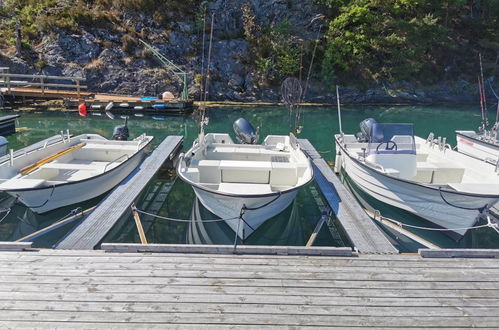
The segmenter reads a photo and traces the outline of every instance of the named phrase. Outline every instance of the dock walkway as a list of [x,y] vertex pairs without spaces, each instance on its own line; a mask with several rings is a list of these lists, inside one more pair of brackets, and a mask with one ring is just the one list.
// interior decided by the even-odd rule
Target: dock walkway
[[389,254],[398,253],[398,251],[389,241],[382,231],[366,214],[354,198],[346,189],[325,161],[307,139],[297,139],[301,148],[309,157],[314,164],[315,180],[331,208],[341,224],[356,250],[362,253],[380,253]]
[[130,206],[135,200],[143,189],[166,160],[182,147],[183,137],[179,136],[168,136],[143,162],[137,169],[110,193],[85,220],[62,240],[56,247],[58,249],[92,249],[100,243],[105,236],[124,214],[130,210]]
[[416,255],[361,255],[353,257],[316,257],[306,256],[209,254],[108,253],[101,251],[40,250],[31,252],[0,252],[2,271],[0,277],[0,324],[1,328],[134,329],[160,329],[171,328],[194,329],[232,329],[299,328],[384,329],[388,328],[411,329],[433,328],[444,329],[473,327],[497,329],[499,322],[499,259],[426,259]]

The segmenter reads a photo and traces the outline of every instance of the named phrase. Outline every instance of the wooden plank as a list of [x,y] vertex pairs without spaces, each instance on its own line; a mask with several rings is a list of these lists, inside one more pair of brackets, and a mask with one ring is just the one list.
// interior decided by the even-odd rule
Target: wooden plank
[[339,221],[342,225],[345,231],[357,250],[362,253],[399,253],[388,240],[381,230],[365,213],[354,198],[348,192],[327,164],[323,159],[315,159],[313,162],[316,169],[316,180],[330,207],[335,213]]
[[415,324],[422,327],[436,327],[440,326],[455,327],[493,327],[499,325],[499,317],[495,314],[487,316],[453,316],[449,317],[443,316],[410,317],[412,316],[398,317],[389,316],[312,315],[275,314],[249,313],[194,313],[175,311],[168,313],[158,312],[152,313],[124,312],[95,312],[79,311],[75,312],[57,311],[32,311],[28,314],[24,311],[1,311],[0,320],[7,321],[25,319],[38,321],[90,322],[103,323],[111,321],[127,323],[132,317],[134,322],[147,323],[156,323],[161,322],[167,324],[185,323],[198,324],[246,324],[250,325],[261,324],[270,324],[290,326],[299,326],[305,324],[312,326],[350,326],[354,324],[364,324],[372,326],[399,327],[410,327]]
[[180,136],[167,136],[162,142],[145,160],[102,201],[98,205],[96,209],[77,227],[56,246],[57,249],[92,249],[100,243],[108,232],[121,217],[128,211],[130,206],[166,160],[172,156],[180,147],[184,138]]
[[350,247],[316,247],[284,246],[266,246],[244,245],[240,245],[235,248],[229,245],[206,245],[166,244],[140,244],[106,243],[102,243],[101,249],[108,252],[151,252],[174,253],[197,253],[220,254],[268,254],[291,255],[349,256],[353,254]]
[[325,315],[336,316],[347,315],[372,316],[387,315],[422,316],[442,316],[449,317],[454,316],[459,317],[468,315],[478,317],[491,315],[497,311],[497,307],[488,307],[466,306],[461,309],[445,306],[422,306],[408,310],[406,306],[323,306],[319,307],[308,305],[286,305],[262,303],[251,307],[242,303],[192,303],[136,302],[66,302],[62,304],[56,301],[33,300],[10,302],[0,301],[0,310],[5,311],[27,310],[34,311],[59,311],[76,312],[83,310],[90,312],[100,312],[107,311],[117,313],[121,312],[136,313],[152,312],[169,313],[177,311],[192,313],[254,313],[267,314]]
[[88,275],[84,276],[66,276],[58,275],[56,271],[53,276],[36,277],[30,274],[18,275],[0,275],[0,280],[7,285],[11,283],[51,284],[82,285],[98,285],[102,286],[119,284],[124,287],[134,285],[138,283],[148,283],[142,285],[164,285],[167,281],[169,286],[205,287],[209,286],[222,287],[252,287],[256,294],[264,292],[266,287],[291,288],[340,288],[344,289],[354,287],[366,289],[405,289],[409,295],[411,290],[432,290],[437,288],[443,290],[463,290],[468,289],[472,286],[474,290],[499,290],[499,282],[495,281],[486,282],[480,281],[413,281],[409,280],[405,281],[386,280],[382,281],[362,280],[349,279],[339,280],[333,278],[327,281],[318,279],[265,279],[253,278],[249,279],[223,278],[184,277],[173,280],[167,280],[163,277],[156,276],[145,279],[140,279],[122,274],[117,274],[111,278]]
[[422,257],[427,258],[499,258],[499,249],[419,249],[418,252]]
[[[232,295],[241,295],[245,296],[262,294],[262,287],[242,286],[227,286],[215,285],[201,286],[185,285],[187,286],[161,284],[157,285],[142,284],[120,285],[122,283],[102,285],[96,283],[76,284],[59,283],[55,284],[47,283],[43,284],[37,283],[9,283],[8,285],[0,284],[0,291],[5,293],[10,291],[18,293],[50,293],[63,291],[68,294],[78,294],[90,292],[98,292],[102,294],[129,294],[148,295],[155,294],[174,295],[178,294],[205,295],[220,295],[221,288],[223,288],[223,294]],[[347,296],[368,298],[373,297],[380,297],[405,299],[406,297],[419,298],[449,298],[457,295],[466,298],[485,298],[499,300],[499,290],[449,289],[445,290],[439,289],[413,290],[385,288],[381,289],[373,288],[366,289],[362,288],[318,288],[308,287],[304,288],[298,287],[264,287],[264,295],[285,296],[296,296],[330,298]]]
[[32,242],[0,242],[0,251],[23,251],[27,249],[30,249],[32,245]]

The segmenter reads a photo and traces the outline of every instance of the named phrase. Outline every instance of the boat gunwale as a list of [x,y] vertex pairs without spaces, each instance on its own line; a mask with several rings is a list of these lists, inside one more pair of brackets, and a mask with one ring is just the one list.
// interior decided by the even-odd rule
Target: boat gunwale
[[269,197],[279,195],[286,193],[292,192],[301,188],[311,183],[315,178],[315,174],[314,167],[310,160],[301,149],[300,150],[304,155],[309,163],[311,171],[311,175],[310,179],[306,182],[288,189],[280,191],[262,194],[240,194],[221,192],[220,191],[205,187],[200,184],[186,178],[182,173],[180,169],[182,165],[182,162],[185,157],[181,155],[177,167],[177,173],[180,179],[190,185],[206,192],[228,197],[243,198],[254,198]]
[[350,159],[363,168],[370,170],[372,170],[386,178],[393,180],[402,182],[433,190],[461,196],[466,196],[483,198],[487,198],[499,200],[499,194],[483,194],[467,192],[461,192],[454,190],[450,190],[444,187],[435,187],[431,185],[421,183],[410,180],[394,177],[382,172],[377,169],[367,165],[359,160],[351,156],[350,152],[340,142],[337,137],[341,134],[335,134],[334,136],[336,143],[341,149]]
[[129,158],[115,167],[110,170],[91,177],[75,181],[67,182],[60,183],[49,186],[29,188],[9,189],[3,189],[5,190],[0,189],[0,192],[6,192],[4,193],[13,192],[37,191],[47,189],[51,190],[55,188],[73,184],[77,184],[99,178],[121,168],[131,160],[135,158],[143,150],[151,144],[154,138],[152,135],[151,139],[142,147],[138,150]]
[[[459,133],[463,131],[455,131],[456,136],[461,136],[478,142],[487,146],[490,146],[499,151],[499,144],[495,143],[492,143],[466,135],[462,133]],[[472,157],[475,158],[477,157]],[[463,152],[462,154],[464,154]],[[468,155],[467,153],[466,155]],[[476,135],[476,132],[475,133]],[[456,142],[457,144],[457,141]]]

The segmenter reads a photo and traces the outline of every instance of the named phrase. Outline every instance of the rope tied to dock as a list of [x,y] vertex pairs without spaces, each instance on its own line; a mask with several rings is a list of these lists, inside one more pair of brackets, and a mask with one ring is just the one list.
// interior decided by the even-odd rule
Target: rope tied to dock
[[386,218],[382,218],[383,220],[391,222],[397,225],[402,228],[405,227],[424,230],[435,231],[451,231],[466,230],[470,230],[482,228],[489,227],[493,229],[497,232],[499,233],[499,224],[495,222],[488,216],[487,217],[487,224],[480,225],[467,227],[455,228],[440,228],[426,227],[407,224],[393,219]]
[[171,221],[188,223],[193,222],[205,223],[214,222],[228,221],[241,219],[239,218],[241,217],[235,217],[223,219],[211,219],[203,220],[183,219],[168,217],[163,216],[156,214],[151,213],[132,207],[132,211],[136,211],[136,212],[156,218]]

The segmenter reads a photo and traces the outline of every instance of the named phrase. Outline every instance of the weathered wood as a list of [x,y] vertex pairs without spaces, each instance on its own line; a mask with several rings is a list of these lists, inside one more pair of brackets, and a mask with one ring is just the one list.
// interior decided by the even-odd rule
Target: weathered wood
[[135,222],[139,235],[141,242],[142,245],[148,244],[143,227],[142,226],[141,220],[139,215],[135,207],[136,206],[132,204],[132,211]]
[[268,254],[291,255],[347,256],[352,256],[352,249],[348,247],[311,247],[289,246],[267,246],[241,245],[236,247],[225,245],[197,245],[175,244],[137,244],[107,243],[103,243],[100,249],[110,252],[152,252],[175,253],[197,253],[220,254]]
[[23,251],[32,247],[32,242],[0,242],[0,251]]
[[427,258],[499,258],[499,249],[419,249],[418,252],[422,257]]
[[365,213],[353,197],[342,184],[331,169],[315,150],[308,140],[302,139],[297,140],[312,161],[314,168],[315,180],[327,201],[329,206],[333,211],[338,219],[356,250],[362,253],[383,253],[392,254],[399,252],[389,241],[380,229]]
[[168,136],[142,163],[139,167],[135,170],[113,190],[81,224],[77,227],[56,246],[57,249],[92,249],[99,244],[114,225],[129,209],[131,205],[143,189],[159,169],[181,146],[183,139],[181,136]]
[[263,327],[267,325],[288,327],[387,328],[447,328],[470,327],[493,328],[499,323],[499,259],[425,259],[415,255],[340,257],[261,255],[142,253],[107,253],[103,251],[74,251],[44,250],[37,252],[0,252],[0,325],[18,328],[37,325],[67,328],[121,328],[129,325],[148,326],[206,328],[207,323],[220,328],[224,326],[250,328],[254,326]]

